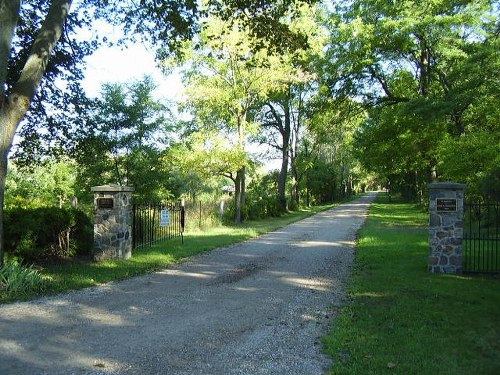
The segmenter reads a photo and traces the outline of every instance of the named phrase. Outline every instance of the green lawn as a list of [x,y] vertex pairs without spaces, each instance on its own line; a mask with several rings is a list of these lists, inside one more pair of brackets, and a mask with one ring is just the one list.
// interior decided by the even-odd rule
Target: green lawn
[[345,306],[333,324],[330,335],[324,338],[326,350],[334,362],[329,374],[422,374],[457,375],[500,374],[500,279],[495,277],[433,274],[427,272],[428,243],[427,238],[427,215],[416,205],[397,202],[389,203],[385,195],[380,195],[370,211],[370,215],[364,228],[359,233],[356,260]]
[[98,285],[104,283],[158,270],[182,259],[205,251],[243,241],[279,228],[332,207],[337,204],[317,206],[288,213],[278,218],[269,218],[256,221],[249,221],[243,224],[235,226],[223,226],[203,231],[197,231],[186,233],[183,245],[180,238],[172,239],[150,247],[133,251],[133,257],[128,260],[114,260],[101,262],[85,261],[76,261],[44,267],[40,270],[45,281],[42,292],[7,293],[0,288],[0,303],[31,299],[43,295],[50,295]]

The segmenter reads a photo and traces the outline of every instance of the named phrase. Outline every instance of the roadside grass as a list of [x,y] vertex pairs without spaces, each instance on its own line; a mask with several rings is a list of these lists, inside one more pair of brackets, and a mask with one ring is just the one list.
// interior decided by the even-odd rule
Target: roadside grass
[[89,260],[76,260],[68,262],[44,267],[39,270],[43,279],[43,286],[36,291],[25,291],[17,293],[4,293],[0,287],[0,303],[31,299],[45,295],[51,295],[93,286],[159,270],[190,256],[217,248],[244,241],[274,230],[338,205],[339,204],[320,205],[286,213],[280,217],[245,222],[241,225],[221,226],[202,231],[186,232],[183,245],[180,238],[176,238],[145,248],[134,250],[132,258],[128,260],[111,260],[100,262],[96,262]]
[[428,244],[427,239],[427,215],[418,206],[397,201],[389,202],[386,196],[380,194],[370,210],[366,225],[359,231],[355,265],[349,287],[347,301],[334,322],[329,335],[324,337],[325,351],[334,361],[329,374],[437,374],[441,375],[500,374],[500,279],[490,276],[477,276],[427,273]]

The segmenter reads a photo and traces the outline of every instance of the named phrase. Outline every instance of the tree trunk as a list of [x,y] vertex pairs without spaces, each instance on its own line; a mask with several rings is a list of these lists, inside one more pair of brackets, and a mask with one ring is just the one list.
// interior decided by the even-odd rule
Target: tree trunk
[[[237,172],[235,180],[235,216],[234,221],[238,224],[242,222],[243,220],[242,210],[245,205],[245,196],[246,192],[245,185],[245,181],[246,167],[242,166]],[[246,149],[247,136],[246,130],[248,119],[248,108],[243,108],[238,116],[237,121],[238,145],[242,151]]]
[[278,178],[278,198],[279,210],[284,213],[287,209],[286,190],[286,183],[288,172],[288,147],[284,147],[282,155],[282,160],[280,172]]
[[4,195],[5,186],[7,171],[7,158],[3,155],[0,160],[0,269],[3,265],[4,251],[4,232],[3,217]]
[[0,84],[0,108],[2,105],[5,94],[4,91],[4,84],[7,76],[8,64],[11,48],[12,40],[17,22],[20,9],[21,0],[0,0]]
[[0,266],[3,261],[4,246],[3,213],[4,194],[7,171],[8,157],[17,128],[31,105],[32,98],[38,87],[45,72],[50,55],[62,34],[65,21],[68,15],[72,0],[53,0],[46,17],[36,38],[29,56],[18,80],[13,86],[9,96],[5,97],[4,91],[6,74],[10,52],[11,40],[17,21],[20,1],[0,0],[0,95],[0,232]]
[[292,190],[291,195],[292,195],[291,199],[294,201],[297,208],[300,206],[300,200],[299,183],[298,174],[296,168],[292,168]]
[[281,130],[282,140],[282,162],[279,176],[278,181],[278,193],[279,205],[280,211],[284,212],[287,210],[286,189],[286,182],[288,174],[289,152],[289,147],[291,132],[291,117],[289,100],[286,100],[283,108],[284,110],[284,126]]
[[289,156],[291,133],[291,124],[292,122],[290,106],[291,106],[290,100],[291,93],[289,92],[287,96],[280,99],[279,104],[282,110],[282,113],[277,111],[273,103],[267,103],[269,110],[268,114],[272,117],[273,121],[271,121],[266,125],[277,129],[281,137],[281,145],[273,146],[281,152],[281,166],[278,178],[278,204],[280,212],[284,212],[287,210],[286,189],[286,183],[288,175]]
[[237,225],[243,221],[242,209],[245,203],[245,173],[246,171],[244,167],[237,171],[235,182],[235,214],[234,221]]

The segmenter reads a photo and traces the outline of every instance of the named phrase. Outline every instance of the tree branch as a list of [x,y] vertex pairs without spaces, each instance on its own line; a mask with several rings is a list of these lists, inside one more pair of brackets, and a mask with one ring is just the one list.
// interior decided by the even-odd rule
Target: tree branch
[[10,97],[9,104],[13,106],[12,110],[16,112],[14,116],[17,126],[28,110],[32,99],[38,87],[45,72],[50,56],[63,32],[63,28],[71,6],[72,0],[54,0],[43,23],[38,35],[35,40],[32,49],[18,81],[13,87],[12,93]]

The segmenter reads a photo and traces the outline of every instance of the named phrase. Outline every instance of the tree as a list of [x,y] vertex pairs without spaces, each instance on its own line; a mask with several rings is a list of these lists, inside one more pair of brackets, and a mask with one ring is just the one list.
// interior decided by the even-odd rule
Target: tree
[[[258,138],[259,142],[266,144],[277,150],[281,158],[281,165],[278,178],[278,206],[282,212],[287,209],[286,188],[290,163],[292,171],[296,170],[293,165],[298,144],[300,140],[300,132],[305,120],[307,104],[313,96],[316,86],[317,76],[312,71],[314,66],[313,62],[321,57],[326,44],[325,34],[320,22],[324,15],[321,7],[304,6],[300,7],[300,12],[290,25],[291,29],[298,31],[308,37],[309,42],[307,46],[280,54],[279,60],[273,61],[272,68],[276,76],[280,76],[282,84],[271,91],[266,101],[262,103],[257,115],[257,121],[260,126]],[[293,192],[296,192],[297,185],[295,177]],[[295,199],[297,194],[292,194]]]
[[173,55],[183,54],[182,46],[186,40],[192,41],[202,29],[203,24],[206,19],[213,16],[247,31],[251,37],[251,49],[255,51],[262,49],[277,51],[292,51],[309,43],[306,35],[298,30],[292,30],[289,26],[290,20],[300,14],[300,4],[315,4],[319,0],[264,0],[260,1],[248,0],[207,0],[202,2],[194,0],[181,1],[177,0],[164,0],[133,2],[106,0],[85,0],[91,4],[98,2],[98,17],[103,17],[112,23],[122,26],[127,34],[138,36],[152,45],[157,47],[157,57],[159,61]]
[[[255,129],[252,112],[257,104],[269,95],[270,90],[282,86],[281,76],[271,67],[275,67],[267,50],[253,51],[250,44],[251,39],[248,30],[241,31],[236,25],[231,28],[227,23],[213,17],[207,23],[201,35],[200,46],[198,50],[194,51],[187,63],[188,68],[185,74],[187,89],[186,95],[187,99],[186,107],[190,109],[194,116],[199,127],[203,129],[219,129],[234,139],[233,146],[236,153],[247,152],[248,135]],[[239,223],[242,219],[241,213],[245,203],[245,185],[246,165],[241,163],[232,179],[235,185],[235,222]]]
[[[185,136],[183,140],[173,145],[165,154],[163,160],[168,166],[169,170],[183,174],[184,178],[193,179],[198,182],[205,181],[205,184],[216,177],[224,177],[230,179],[234,184],[237,175],[237,171],[249,165],[249,161],[246,152],[233,143],[227,136],[223,136],[217,131],[203,129]],[[191,196],[195,195],[197,191],[191,190]],[[190,192],[186,188],[183,192]]]
[[141,80],[122,85],[110,83],[103,85],[101,97],[95,100],[93,109],[87,108],[80,116],[86,120],[86,126],[76,129],[74,136],[75,145],[72,153],[79,165],[79,178],[85,191],[89,191],[91,185],[98,185],[109,183],[134,186],[137,196],[148,201],[159,200],[165,192],[166,172],[157,161],[168,144],[169,133],[172,129],[166,104],[154,98],[153,93],[156,87],[151,77],[146,76]]
[[[427,182],[441,178],[440,169],[446,170],[439,152],[442,141],[449,138],[467,137],[471,130],[479,125],[470,121],[471,115],[476,112],[486,97],[481,94],[492,90],[492,72],[498,61],[498,54],[493,53],[492,46],[498,43],[498,27],[495,23],[493,2],[488,0],[460,1],[439,0],[422,3],[406,0],[395,2],[376,2],[358,0],[347,4],[343,9],[339,7],[331,19],[332,40],[327,57],[328,74],[324,82],[334,97],[346,96],[360,100],[368,111],[369,118],[357,137],[359,146],[365,148],[373,158],[363,157],[366,167],[382,171],[406,191],[409,196],[422,196]],[[485,116],[480,119],[479,127],[491,127],[491,120]],[[410,152],[412,156],[405,155],[403,150]]]
[[295,81],[289,81],[288,86],[281,91],[276,91],[272,92],[267,101],[260,111],[261,116],[258,120],[261,129],[258,136],[259,141],[268,145],[275,149],[279,152],[281,159],[281,166],[278,177],[278,203],[279,209],[283,212],[287,210],[286,185],[288,178],[288,173],[290,162],[292,165],[292,172],[294,169],[296,148],[300,137],[300,130],[304,126],[303,122],[305,114],[305,100],[308,95],[307,85],[306,81],[312,79],[312,75],[303,82]]
[[366,114],[362,107],[354,101],[349,99],[341,99],[323,98],[318,95],[312,102],[309,109],[308,128],[311,139],[315,142],[319,159],[327,166],[330,172],[328,176],[332,184],[332,192],[322,195],[329,196],[331,200],[340,199],[352,194],[356,183],[359,178],[359,164],[355,157],[354,144],[354,134],[365,118]]
[[51,4],[45,19],[33,44],[25,64],[18,80],[14,83],[10,92],[6,92],[6,81],[8,70],[8,62],[14,33],[20,9],[20,1],[0,0],[0,7],[1,35],[2,40],[0,48],[0,266],[3,262],[3,214],[4,194],[7,172],[8,155],[11,148],[16,130],[29,109],[33,97],[41,81],[47,67],[50,56],[63,32],[64,23],[68,16],[71,4],[71,0],[54,0]]
[[[64,31],[49,57],[44,73],[39,86],[34,95],[29,109],[18,128],[16,135],[16,141],[12,149],[10,158],[15,160],[19,166],[27,166],[42,162],[45,158],[61,156],[67,148],[66,132],[74,126],[78,126],[77,120],[74,116],[76,107],[84,106],[86,101],[80,82],[84,74],[85,62],[84,58],[93,52],[99,44],[99,37],[84,38],[80,37],[81,31],[90,28],[93,18],[88,15],[86,10],[78,6],[67,15],[64,25]],[[22,2],[10,56],[6,85],[7,95],[17,81],[28,58],[30,50],[51,4],[50,0],[35,1],[31,0]]]

